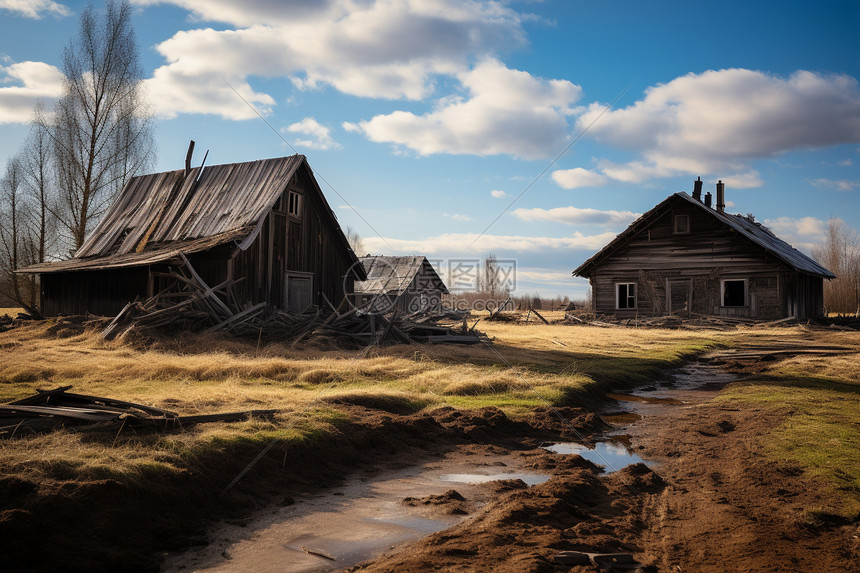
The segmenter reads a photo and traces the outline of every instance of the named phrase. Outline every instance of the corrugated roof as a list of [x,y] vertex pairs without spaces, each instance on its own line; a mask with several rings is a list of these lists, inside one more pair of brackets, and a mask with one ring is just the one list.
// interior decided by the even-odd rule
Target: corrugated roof
[[132,253],[150,243],[191,240],[256,226],[283,192],[292,176],[305,159],[302,155],[192,169],[188,177],[184,177],[184,170],[166,172],[134,177],[125,186],[117,199],[76,254],[76,258]]
[[17,271],[27,273],[50,273],[76,271],[89,271],[132,267],[149,265],[164,262],[174,258],[178,258],[180,253],[190,254],[204,251],[228,242],[242,238],[249,233],[250,229],[246,228],[226,232],[214,236],[184,241],[177,241],[166,244],[156,245],[142,252],[120,253],[100,257],[74,258],[62,261],[37,264]]
[[574,276],[584,276],[594,265],[620,248],[632,234],[646,227],[654,220],[665,212],[672,201],[683,201],[709,214],[736,231],[742,236],[765,250],[795,270],[827,278],[836,278],[834,274],[803,253],[794,248],[761,225],[750,220],[743,216],[719,212],[706,206],[701,202],[693,198],[685,192],[679,192],[669,197],[639,218],[602,249],[573,271]]
[[447,295],[448,290],[430,262],[424,256],[367,256],[360,259],[368,277],[366,281],[356,281],[354,289],[356,293],[369,294],[382,294],[399,295],[406,291],[416,275],[420,273],[431,281]]
[[[316,192],[322,204],[320,214],[333,228],[335,237],[353,261],[357,261],[324,195],[315,183],[312,171],[303,155],[194,168],[186,177],[183,169],[134,177],[128,181],[107,212],[72,259],[59,262],[38,264],[15,272],[44,273],[77,270],[91,270],[153,264],[174,257],[180,252],[188,253],[199,252],[232,241],[241,241],[238,247],[245,249],[253,242],[267,215],[301,166],[306,168],[315,187],[307,192]],[[357,272],[364,270],[358,265]]]

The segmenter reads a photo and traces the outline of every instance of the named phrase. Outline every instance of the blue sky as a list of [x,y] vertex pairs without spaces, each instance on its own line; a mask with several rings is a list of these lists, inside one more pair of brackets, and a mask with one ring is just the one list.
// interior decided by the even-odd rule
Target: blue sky
[[[569,276],[572,270],[643,213],[670,194],[690,188],[698,175],[712,193],[717,179],[727,182],[728,211],[752,214],[801,251],[820,241],[828,218],[837,217],[860,230],[860,2],[601,2],[572,0],[505,2],[446,0],[135,0],[135,22],[151,107],[157,115],[158,170],[181,168],[189,138],[197,142],[196,162],[208,148],[208,164],[237,162],[294,153],[232,90],[240,92],[297,151],[306,155],[341,223],[357,229],[372,254],[420,254],[445,261],[495,256],[517,261],[518,292],[583,297],[588,283]],[[35,100],[51,101],[59,92],[61,51],[76,31],[83,2],[0,0],[0,158],[3,162],[20,148]]]

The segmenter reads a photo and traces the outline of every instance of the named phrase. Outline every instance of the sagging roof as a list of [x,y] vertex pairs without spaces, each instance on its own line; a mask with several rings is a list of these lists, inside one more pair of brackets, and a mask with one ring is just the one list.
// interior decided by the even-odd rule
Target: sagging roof
[[834,274],[775,235],[765,227],[741,215],[734,215],[712,209],[684,192],[679,192],[669,197],[633,222],[602,249],[573,271],[574,276],[588,277],[595,266],[619,250],[638,232],[646,228],[669,209],[673,203],[682,201],[704,211],[737,232],[738,234],[772,255],[796,271],[831,279],[836,278]]
[[228,242],[244,238],[253,229],[245,228],[218,234],[214,236],[184,241],[176,241],[159,247],[155,246],[142,252],[119,253],[102,257],[74,258],[62,261],[41,263],[22,269],[17,272],[36,273],[40,274],[75,271],[92,271],[135,267],[168,262],[180,262],[180,253],[187,255],[208,250]]
[[[206,250],[230,241],[238,241],[239,248],[246,249],[257,235],[267,215],[299,169],[306,168],[313,182],[312,172],[304,154],[286,157],[194,168],[186,176],[184,169],[133,177],[128,181],[107,212],[72,259],[53,263],[42,263],[17,271],[28,273],[39,273],[116,268],[153,264],[177,256],[180,251],[186,254]],[[324,196],[317,186],[318,194],[323,204],[322,215],[336,230],[343,248],[357,261]]]
[[430,262],[424,256],[367,256],[360,259],[367,274],[367,280],[356,282],[354,289],[356,293],[369,294],[383,294],[399,296],[407,290],[415,277],[419,276],[435,289],[439,289],[444,294],[448,294],[448,289]]

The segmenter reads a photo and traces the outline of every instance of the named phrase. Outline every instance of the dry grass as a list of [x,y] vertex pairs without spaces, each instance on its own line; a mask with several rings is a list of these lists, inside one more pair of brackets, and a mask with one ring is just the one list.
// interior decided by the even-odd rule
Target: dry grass
[[[48,322],[19,328],[0,334],[0,401],[6,402],[29,395],[37,389],[71,385],[74,392],[113,397],[169,409],[183,415],[275,407],[281,412],[273,422],[215,423],[168,435],[149,435],[58,432],[48,435],[18,438],[0,443],[0,475],[19,475],[41,483],[110,475],[133,481],[156,472],[180,472],[195,468],[195,460],[233,446],[263,444],[277,436],[294,441],[328,430],[346,419],[335,404],[355,404],[400,413],[448,405],[465,409],[494,405],[515,416],[547,404],[575,404],[599,385],[624,385],[648,381],[676,361],[716,344],[730,344],[736,333],[617,329],[562,325],[481,323],[480,328],[495,340],[493,346],[416,345],[375,348],[359,359],[359,352],[311,346],[300,348],[186,334],[142,347],[132,341],[103,342],[96,333],[62,329]],[[797,330],[784,329],[787,336]]]
[[19,307],[0,307],[0,316],[9,315],[7,316],[16,317],[18,313],[24,312],[24,309]]

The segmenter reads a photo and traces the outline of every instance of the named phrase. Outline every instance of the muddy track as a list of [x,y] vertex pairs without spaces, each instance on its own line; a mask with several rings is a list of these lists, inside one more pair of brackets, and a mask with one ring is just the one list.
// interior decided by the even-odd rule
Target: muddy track
[[[429,537],[397,553],[354,568],[363,572],[444,570],[449,571],[595,571],[591,566],[560,567],[551,560],[562,549],[592,552],[632,552],[645,571],[791,571],[842,572],[855,570],[860,560],[860,525],[834,517],[811,524],[805,514],[808,508],[827,506],[826,486],[804,476],[800,467],[776,463],[764,455],[757,438],[780,422],[784,413],[754,409],[733,409],[705,402],[664,409],[659,416],[621,416],[617,419],[628,425],[630,445],[644,458],[656,462],[653,471],[641,463],[599,478],[590,467],[559,464],[550,482],[502,496],[475,519]],[[761,357],[756,348],[714,352],[705,361],[743,374],[760,371]],[[848,349],[837,347],[813,348],[804,341],[769,349],[781,354],[796,350],[828,356]]]

